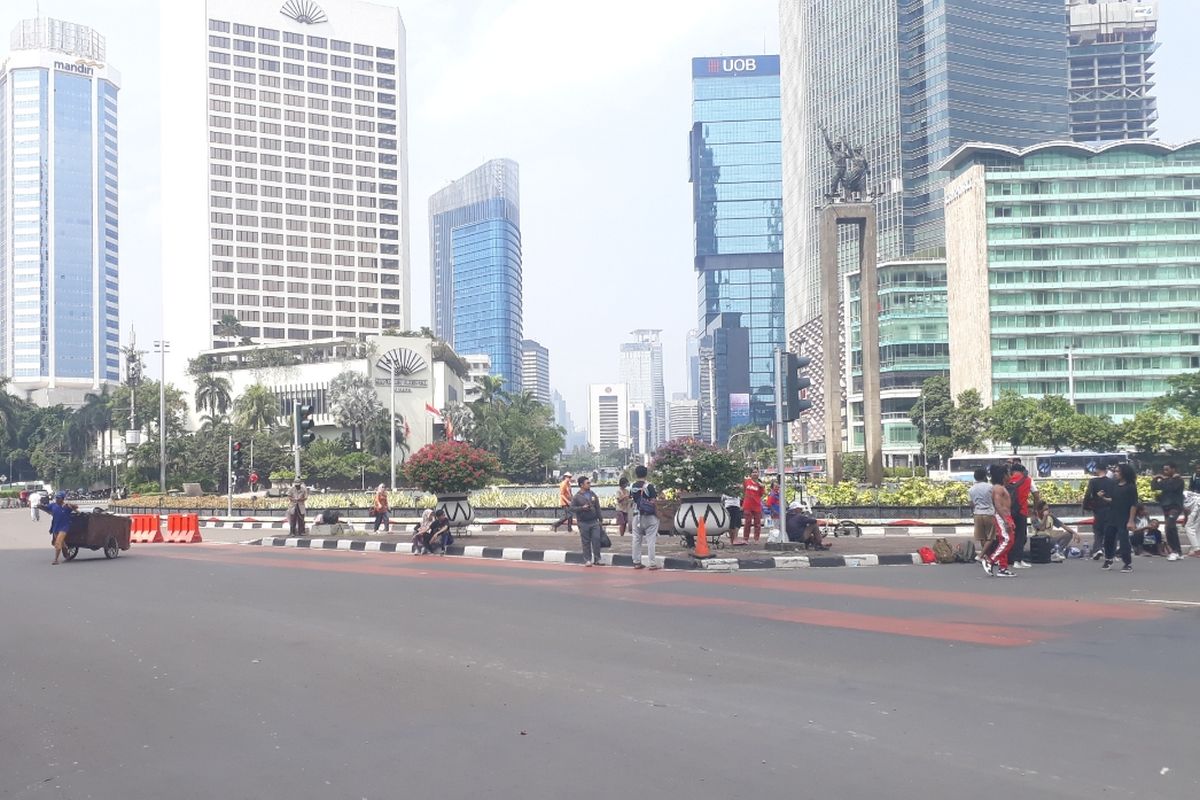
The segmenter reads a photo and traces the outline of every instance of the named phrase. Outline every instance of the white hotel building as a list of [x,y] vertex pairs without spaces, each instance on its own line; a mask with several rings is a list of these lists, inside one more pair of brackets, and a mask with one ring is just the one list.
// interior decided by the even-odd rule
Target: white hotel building
[[163,334],[172,346],[168,375],[180,376],[188,359],[201,351],[234,343],[216,332],[219,321],[232,314],[255,342],[299,342],[340,337],[361,337],[409,327],[410,314],[405,29],[397,8],[350,0],[208,0],[174,4],[163,12]]

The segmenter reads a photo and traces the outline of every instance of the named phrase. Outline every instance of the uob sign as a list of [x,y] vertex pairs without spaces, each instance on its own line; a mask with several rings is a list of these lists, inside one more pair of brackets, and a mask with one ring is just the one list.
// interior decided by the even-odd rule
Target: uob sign
[[716,72],[718,63],[720,71],[730,73],[755,72],[757,68],[757,60],[753,58],[737,57],[739,58],[725,58],[720,60],[714,59],[710,62],[710,72]]

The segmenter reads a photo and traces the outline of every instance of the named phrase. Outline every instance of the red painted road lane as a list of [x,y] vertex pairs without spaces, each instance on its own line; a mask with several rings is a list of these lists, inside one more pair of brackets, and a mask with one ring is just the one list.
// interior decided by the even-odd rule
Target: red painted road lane
[[[806,580],[801,574],[787,577],[668,572],[634,574],[622,569],[604,568],[589,570],[577,566],[531,562],[402,557],[396,555],[348,551],[259,548],[232,546],[191,548],[139,547],[139,555],[247,566],[408,579],[460,580],[503,587],[529,587],[584,594],[598,599],[661,607],[703,608],[720,613],[793,624],[1000,647],[1026,646],[1065,636],[1064,624],[1101,620],[1135,621],[1159,618],[1164,612],[1154,607],[977,594],[962,592],[865,586]],[[796,607],[668,590],[672,587],[690,587],[710,583],[717,586],[871,600],[888,600],[911,615],[874,614],[810,607]],[[1048,620],[1047,624],[1011,625],[1014,613],[1031,620]]]

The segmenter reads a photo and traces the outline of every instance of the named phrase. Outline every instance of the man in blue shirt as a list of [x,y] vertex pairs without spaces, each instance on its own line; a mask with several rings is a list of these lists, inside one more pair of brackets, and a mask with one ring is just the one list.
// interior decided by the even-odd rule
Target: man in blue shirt
[[51,516],[51,525],[50,530],[55,551],[55,556],[52,565],[57,565],[65,545],[65,541],[70,527],[71,515],[76,508],[75,506],[65,502],[66,492],[60,491],[56,493],[54,501],[50,504],[48,509]]

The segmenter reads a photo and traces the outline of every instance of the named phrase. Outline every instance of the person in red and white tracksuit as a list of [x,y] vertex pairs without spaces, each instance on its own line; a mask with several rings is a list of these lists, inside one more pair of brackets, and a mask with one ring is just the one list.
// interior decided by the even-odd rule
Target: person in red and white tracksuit
[[985,572],[996,577],[1013,577],[1014,573],[1009,568],[1009,554],[1014,544],[1015,524],[1013,517],[1011,497],[1006,487],[1008,469],[1005,465],[994,464],[989,469],[989,475],[992,486],[992,495],[995,512],[995,541],[990,551],[985,551],[981,560]]

